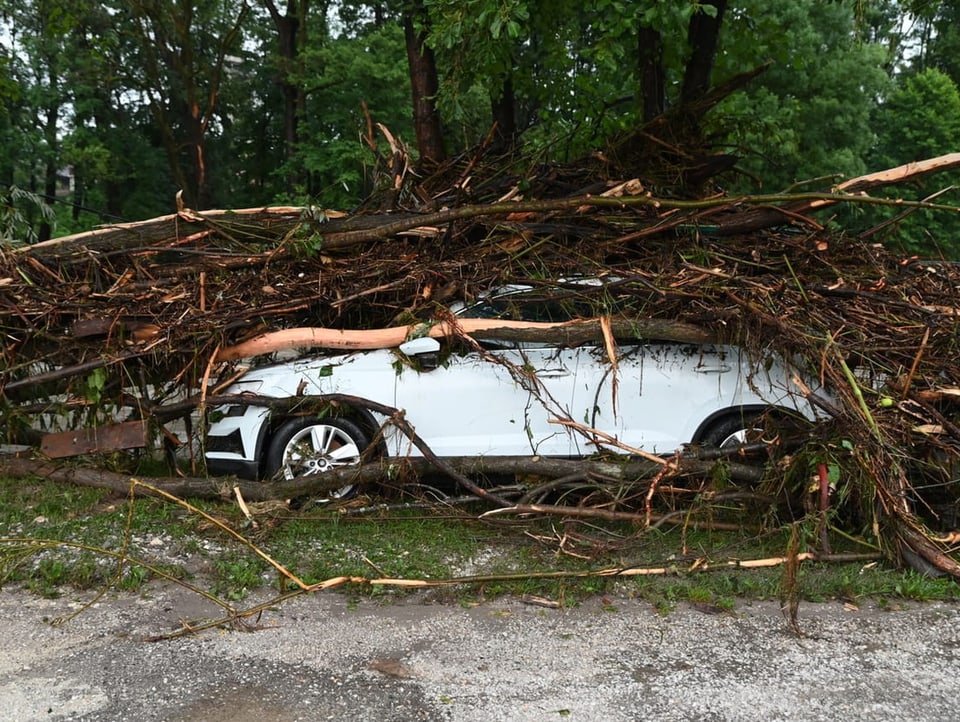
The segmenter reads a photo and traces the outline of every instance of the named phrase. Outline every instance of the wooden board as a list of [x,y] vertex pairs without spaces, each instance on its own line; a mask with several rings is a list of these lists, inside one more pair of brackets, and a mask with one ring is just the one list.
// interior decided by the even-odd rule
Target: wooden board
[[50,458],[62,458],[90,453],[114,451],[124,449],[141,448],[147,446],[147,427],[145,421],[141,420],[103,426],[96,428],[46,434],[41,441],[41,451]]

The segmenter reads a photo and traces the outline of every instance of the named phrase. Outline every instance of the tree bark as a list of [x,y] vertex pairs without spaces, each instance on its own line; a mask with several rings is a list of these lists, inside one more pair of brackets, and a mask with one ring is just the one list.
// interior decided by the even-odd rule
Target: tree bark
[[492,98],[491,102],[492,116],[497,129],[495,135],[496,141],[495,146],[499,150],[509,150],[515,145],[517,138],[516,109],[516,101],[512,79],[508,75],[503,82],[499,96]]
[[[323,494],[350,484],[372,484],[410,472],[418,476],[443,472],[441,468],[424,457],[383,460],[356,467],[334,469],[324,474],[268,483],[224,478],[180,477],[145,478],[141,481],[181,498],[230,499],[236,486],[245,500],[252,502],[296,498],[314,494]],[[521,475],[530,477],[559,478],[595,475],[615,480],[640,483],[662,472],[663,466],[650,461],[638,460],[610,461],[553,459],[541,457],[447,457],[444,462],[461,474]],[[56,482],[107,489],[119,495],[128,495],[132,476],[100,469],[55,463],[22,457],[0,457],[0,474],[7,477],[37,477]],[[761,471],[756,466],[726,461],[723,466],[730,478],[756,482]],[[707,475],[719,461],[682,460],[678,473]],[[140,496],[151,496],[149,491],[140,486],[135,492]]]
[[426,32],[423,28],[428,24],[428,16],[422,0],[411,0],[404,14],[403,20],[412,96],[415,132],[420,160],[435,163],[442,162],[446,157],[440,120],[435,99],[439,90],[439,80],[433,51],[425,42]]
[[[283,97],[284,118],[283,125],[284,147],[283,156],[288,161],[292,158],[299,140],[300,109],[302,102],[302,89],[292,80],[297,64],[301,16],[305,14],[305,8],[298,14],[296,0],[289,0],[285,14],[281,14],[273,0],[263,0],[277,31],[280,66],[277,82],[281,89]],[[291,170],[286,179],[288,191],[293,192],[296,186],[302,179],[295,171]]]
[[[57,138],[60,107],[58,101],[52,100],[46,111],[46,120],[44,128],[44,135],[47,146],[47,153],[44,170],[44,203],[49,206],[53,205],[57,190],[57,172],[58,138]],[[38,241],[42,242],[47,240],[51,237],[52,229],[51,223],[44,218],[40,224],[37,237]],[[54,87],[59,80],[55,75],[55,67],[50,67],[49,81]]]
[[666,100],[665,82],[665,71],[663,61],[663,47],[662,38],[659,32],[647,26],[641,26],[638,30],[638,59],[643,122],[647,123],[664,113]]
[[713,16],[700,9],[691,17],[688,30],[688,37],[691,53],[686,65],[680,100],[683,106],[699,100],[709,90],[723,16],[727,6],[727,0],[708,0],[701,5],[714,7],[716,11]]
[[[808,213],[829,208],[842,200],[839,196],[835,199],[817,199],[789,204],[785,204],[782,208],[768,205],[747,210],[721,222],[717,228],[718,235],[725,236],[737,235],[785,224],[801,217]],[[948,171],[960,167],[960,151],[929,159],[915,162],[854,178],[839,184],[834,188],[835,192],[850,194],[865,193],[875,189],[918,179],[934,173]]]
[[[39,258],[65,259],[76,254],[83,256],[91,250],[101,254],[134,249],[143,249],[155,244],[176,243],[191,232],[213,227],[222,228],[242,237],[244,226],[261,231],[267,225],[281,237],[302,222],[302,215],[305,209],[300,207],[264,207],[246,209],[205,211],[202,216],[191,213],[176,213],[142,221],[106,225],[85,232],[54,238],[44,242],[22,247],[18,252]],[[328,217],[336,217],[336,212],[328,211]],[[196,224],[192,228],[187,223]]]

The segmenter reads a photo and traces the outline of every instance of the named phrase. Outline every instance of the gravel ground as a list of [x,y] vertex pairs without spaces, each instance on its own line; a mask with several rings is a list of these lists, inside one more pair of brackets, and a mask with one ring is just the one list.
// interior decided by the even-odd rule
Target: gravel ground
[[296,598],[264,614],[256,632],[214,630],[170,641],[146,642],[144,637],[178,629],[182,620],[219,616],[215,607],[177,587],[152,587],[148,595],[111,596],[64,625],[53,626],[48,621],[77,607],[75,600],[43,600],[11,587],[0,591],[0,720],[180,720],[250,722],[309,720],[593,720],[614,722],[647,718],[661,720],[956,720],[956,684],[960,674],[960,606],[948,604],[910,605],[897,611],[851,610],[839,604],[805,604],[801,609],[802,637],[794,636],[775,603],[744,603],[732,613],[707,613],[689,605],[659,616],[648,603],[626,598],[597,600],[572,609],[547,609],[507,599],[472,607],[430,603],[418,595],[385,605],[329,593]]

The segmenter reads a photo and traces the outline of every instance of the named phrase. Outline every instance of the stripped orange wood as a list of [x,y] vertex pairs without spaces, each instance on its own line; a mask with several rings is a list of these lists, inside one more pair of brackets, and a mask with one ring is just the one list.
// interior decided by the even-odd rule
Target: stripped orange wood
[[[236,345],[221,349],[216,360],[222,362],[261,355],[289,349],[318,348],[346,351],[394,348],[410,339],[425,336],[436,338],[467,336],[479,338],[495,338],[513,341],[546,341],[569,345],[576,345],[590,340],[604,341],[605,331],[597,318],[555,323],[468,318],[431,325],[424,324],[368,330],[343,330],[315,327],[292,328],[263,334]],[[659,319],[630,319],[614,318],[609,321],[609,333],[622,338],[646,338],[696,344],[714,343],[717,337],[707,330],[689,323]]]

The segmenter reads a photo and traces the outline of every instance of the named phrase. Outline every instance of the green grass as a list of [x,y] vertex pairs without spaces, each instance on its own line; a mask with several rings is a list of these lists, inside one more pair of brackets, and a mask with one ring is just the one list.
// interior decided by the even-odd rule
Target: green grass
[[[325,509],[300,512],[282,508],[262,513],[253,526],[233,503],[193,502],[196,506],[242,536],[308,585],[334,578],[443,580],[455,577],[483,577],[468,583],[432,588],[426,593],[436,600],[469,604],[501,595],[532,595],[572,606],[588,598],[601,598],[608,611],[617,611],[613,595],[645,599],[664,613],[684,601],[727,612],[743,600],[779,599],[784,579],[783,567],[747,570],[722,566],[729,560],[783,556],[788,545],[788,531],[776,528],[757,538],[739,532],[666,529],[645,532],[628,524],[565,524],[555,519],[484,523],[471,516],[419,510],[369,516],[349,516]],[[15,583],[47,596],[111,586],[130,592],[143,590],[156,575],[146,565],[190,582],[227,601],[243,600],[254,591],[277,592],[291,587],[270,564],[221,528],[177,504],[157,499],[122,499],[104,491],[40,481],[0,478],[0,583]],[[870,598],[888,606],[904,600],[960,599],[959,586],[949,578],[932,579],[877,563],[804,563],[799,567],[799,590],[804,599],[859,603]],[[386,584],[350,583],[339,588],[351,595],[390,599],[410,592],[405,588]],[[594,570],[662,566],[670,573],[653,576],[573,576]],[[714,571],[689,572],[696,557],[717,565]],[[130,559],[121,566],[115,556],[125,550]]]

